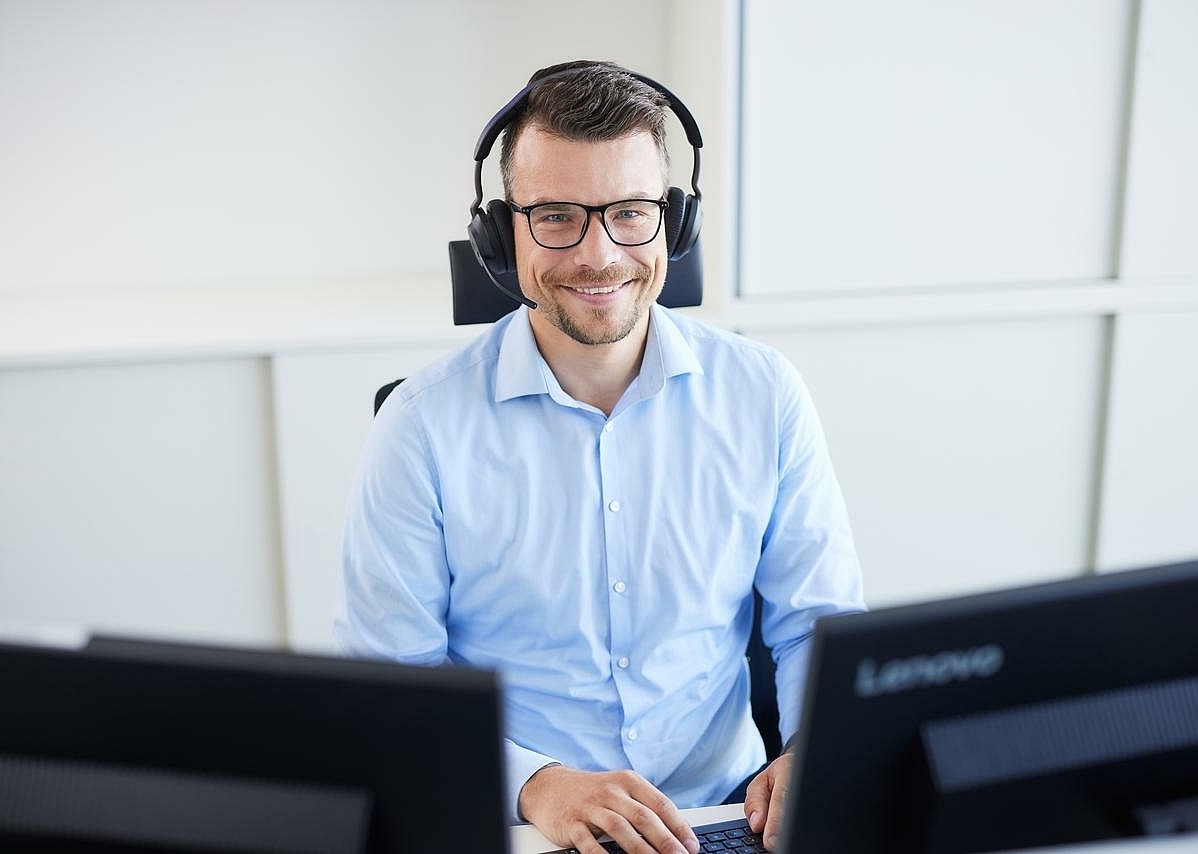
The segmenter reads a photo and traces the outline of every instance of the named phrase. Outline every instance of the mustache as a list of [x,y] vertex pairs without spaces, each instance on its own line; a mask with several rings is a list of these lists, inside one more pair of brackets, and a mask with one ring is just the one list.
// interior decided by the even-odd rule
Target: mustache
[[555,286],[599,286],[624,282],[630,280],[649,280],[652,274],[650,268],[641,264],[626,264],[614,263],[600,270],[586,269],[561,274],[551,273],[542,280],[544,284]]

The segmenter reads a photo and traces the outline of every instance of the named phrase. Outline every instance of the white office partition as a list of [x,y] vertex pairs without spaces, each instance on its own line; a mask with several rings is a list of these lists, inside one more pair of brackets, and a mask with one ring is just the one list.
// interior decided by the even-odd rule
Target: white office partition
[[[1198,557],[1198,434],[1198,308],[1191,306],[1123,314],[1116,320],[1096,560],[1100,570]],[[1198,50],[1198,5],[1186,0],[1142,0],[1140,11],[1134,94],[1130,125],[1125,218],[1120,263],[1121,285],[1140,293],[1168,281],[1193,289],[1198,283],[1198,132]]]
[[1142,0],[1128,169],[1127,206],[1121,266],[1122,275],[1135,279],[1162,276],[1184,276],[1191,282],[1198,280],[1198,141],[1198,4],[1188,0]]
[[1087,566],[1101,404],[1104,325],[1098,318],[927,324],[809,330],[751,336],[780,348],[799,368],[814,396],[846,498],[864,571],[867,601],[874,606],[1014,585],[1077,574]]
[[1098,567],[1109,569],[1198,557],[1198,310],[1187,312],[1127,315],[1119,319],[1115,342],[1116,359],[1111,380],[1111,402],[1103,485]]
[[572,58],[614,59],[657,75],[664,69],[664,5],[618,0],[588,10],[540,0],[496,3],[489,0],[314,0],[241,2],[102,0],[4,0],[0,13],[0,288],[300,284],[448,270],[445,240],[463,236],[473,189],[473,146],[483,124],[539,67]]
[[50,625],[156,636],[271,645],[284,642],[280,603],[281,577],[273,471],[273,441],[267,372],[261,360],[239,360],[0,371],[0,630],[35,631]]
[[741,294],[752,298],[802,292],[1095,278],[1111,275],[1132,17],[1130,0],[907,0],[852,0],[834,3],[757,0],[745,3],[742,153]]

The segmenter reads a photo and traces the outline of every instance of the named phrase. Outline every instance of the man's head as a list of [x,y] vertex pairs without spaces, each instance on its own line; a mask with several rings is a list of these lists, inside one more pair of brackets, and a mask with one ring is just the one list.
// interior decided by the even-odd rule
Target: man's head
[[[649,307],[661,292],[667,265],[665,229],[661,227],[667,184],[667,158],[664,138],[667,100],[661,93],[611,63],[574,62],[541,70],[532,79],[545,81],[531,91],[525,109],[509,123],[502,145],[501,168],[508,201],[512,204],[517,270],[524,293],[539,304],[531,319],[539,337],[562,334],[584,345],[612,344],[646,331]],[[550,227],[570,232],[566,239],[557,239]],[[575,203],[570,209],[552,203]]]

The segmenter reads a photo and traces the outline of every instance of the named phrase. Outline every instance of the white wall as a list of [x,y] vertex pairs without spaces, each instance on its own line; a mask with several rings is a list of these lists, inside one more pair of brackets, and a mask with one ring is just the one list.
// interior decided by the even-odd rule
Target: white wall
[[940,285],[958,288],[982,284],[1096,278],[1110,275],[1120,171],[1121,135],[1130,51],[1131,0],[1016,0],[961,3],[926,0],[886,3],[858,0],[836,3],[754,0],[746,5],[743,260],[742,292],[747,296]]
[[274,644],[285,640],[274,474],[273,431],[266,364],[257,358],[179,363],[49,368],[0,372],[0,625],[17,630],[64,624],[158,636]]
[[[561,5],[544,0],[498,3],[475,0],[236,2],[125,0],[6,0],[0,7],[0,113],[8,131],[0,136],[0,285],[6,288],[204,285],[312,282],[447,270],[444,241],[462,230],[472,196],[472,146],[483,123],[538,67],[578,55],[620,60],[662,74],[665,6],[617,0],[600,10],[563,15]],[[617,23],[635,17],[637,28]]]
[[815,387],[854,515],[871,603],[883,603],[1198,556],[1198,452],[1193,365],[1198,364],[1198,167],[1189,152],[1197,149],[1198,5],[1174,0],[1026,0],[815,3],[751,0],[746,9],[740,289],[735,325],[790,352]]
[[888,324],[874,328],[840,328],[758,335],[790,356],[802,369],[820,409],[851,514],[871,604],[883,604],[1013,585],[1076,573],[1087,564],[1095,488],[1104,327],[1098,318]]
[[[1184,0],[936,3],[620,2],[562,10],[545,0],[252,3],[0,0],[0,630],[66,622],[119,631],[325,648],[335,598],[341,509],[375,389],[473,335],[450,327],[445,240],[461,238],[472,192],[470,152],[482,123],[540,66],[579,56],[614,59],[665,81],[696,114],[704,130],[705,318],[773,343],[797,362],[816,394],[853,516],[872,603],[883,604],[1198,553],[1198,420],[1190,366],[1198,362],[1198,165],[1198,108],[1194,104],[1196,7]],[[745,22],[743,134],[739,125],[741,14]],[[689,177],[689,152],[676,148],[676,182]]]

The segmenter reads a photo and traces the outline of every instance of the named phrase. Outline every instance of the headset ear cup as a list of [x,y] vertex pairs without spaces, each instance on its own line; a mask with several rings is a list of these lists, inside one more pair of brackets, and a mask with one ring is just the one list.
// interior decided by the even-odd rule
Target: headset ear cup
[[667,194],[667,207],[665,213],[665,222],[668,256],[669,260],[675,260],[685,255],[696,243],[702,218],[699,200],[676,187],[670,187]]
[[497,249],[495,267],[493,268],[497,275],[516,272],[514,236],[512,217],[510,208],[505,201],[496,199],[489,202],[487,206],[490,236]]
[[702,221],[701,200],[689,194],[686,198],[686,214],[680,229],[677,243],[672,257],[676,259],[685,255],[698,243]]
[[683,220],[686,214],[686,201],[684,192],[679,187],[669,187],[666,198],[667,206],[664,212],[664,225],[666,233],[667,250],[670,258],[674,258],[677,243]]
[[467,235],[470,243],[479,262],[489,267],[495,258],[496,248],[491,237],[491,229],[487,212],[480,208],[473,215],[467,227]]
[[500,200],[493,200],[483,209],[477,210],[467,228],[468,237],[480,262],[484,264],[494,278],[515,271],[514,235],[512,229],[511,213],[506,203]]

